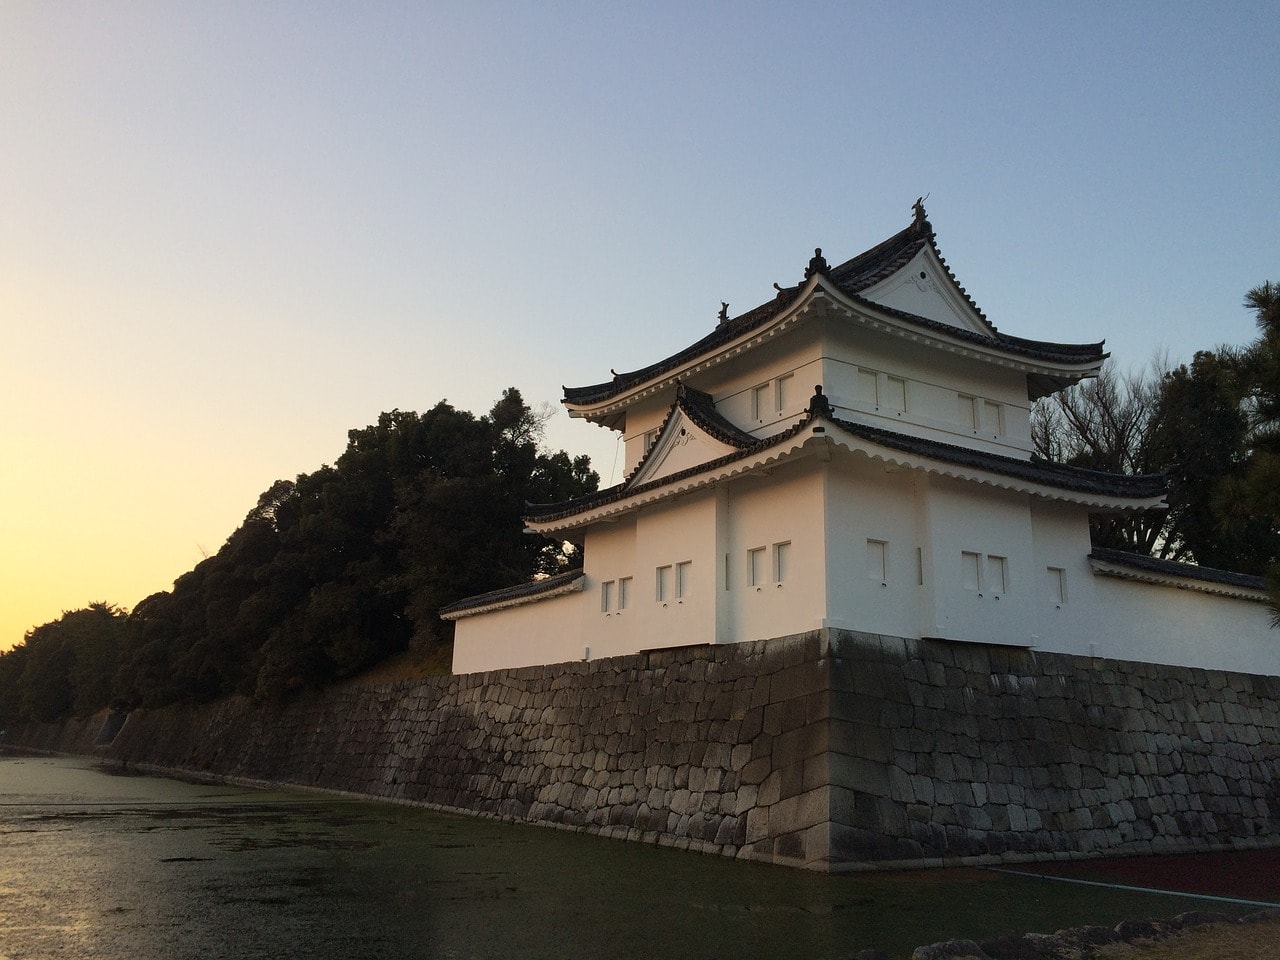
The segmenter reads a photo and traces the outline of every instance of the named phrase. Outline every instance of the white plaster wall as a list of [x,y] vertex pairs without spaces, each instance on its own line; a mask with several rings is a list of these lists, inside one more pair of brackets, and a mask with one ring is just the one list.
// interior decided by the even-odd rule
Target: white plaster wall
[[[1087,558],[1091,551],[1084,508],[1039,501],[1033,507],[1037,563],[1041,573],[1037,601],[1039,621],[1037,648],[1051,651],[1137,661],[1280,675],[1280,632],[1269,627],[1269,609],[1265,604],[1172,587],[1119,579],[1094,573]],[[1048,565],[1066,569],[1066,602],[1059,604],[1049,594]]]
[[[633,515],[614,522],[596,525],[588,530],[584,539],[584,569],[586,585],[579,612],[582,641],[579,657],[594,659],[634,652],[641,646],[638,625],[640,605],[652,598],[650,574],[637,569],[635,519]],[[601,584],[606,581],[614,582],[614,602],[610,611],[602,610]],[[626,608],[619,608],[617,599],[618,581],[631,577],[630,593]]]
[[[1031,449],[1030,411],[1025,374],[956,355],[935,353],[900,339],[858,327],[854,321],[835,319],[827,321],[829,336],[824,348],[824,391],[837,409],[837,415],[893,430],[1021,458],[1029,457]],[[906,380],[907,410],[899,411],[860,400],[856,384],[859,367]],[[1003,433],[999,433],[980,401],[978,430],[963,421],[960,395],[997,403],[1003,408]]]
[[[822,627],[826,608],[824,494],[823,464],[813,459],[782,467],[765,479],[744,478],[733,484],[728,502],[729,530],[722,549],[728,557],[727,591],[731,622],[721,636],[733,640],[767,639]],[[774,546],[780,543],[790,543],[787,574],[779,584],[772,572]],[[749,550],[763,548],[766,573],[759,584],[750,584]],[[724,559],[722,555],[719,589],[724,590]]]
[[582,658],[581,612],[583,593],[572,593],[456,621],[452,668],[454,673],[468,673],[513,667],[570,661]]
[[1269,628],[1269,607],[1262,603],[1243,601],[1173,587],[1139,583],[1094,574],[1084,598],[1097,612],[1098,623],[1093,632],[1081,635],[1091,646],[1087,652],[1112,658],[1274,675],[1280,675],[1280,631]]
[[[1092,652],[1088,644],[1097,641],[1098,615],[1093,587],[1094,577],[1087,558],[1092,548],[1089,534],[1087,508],[1079,505],[1035,499],[1031,502],[1033,526],[1034,556],[1033,583],[1037,625],[1031,640],[1037,647],[1062,652],[1085,654]],[[1065,602],[1059,602],[1049,578],[1049,567],[1062,569]]]
[[[714,490],[707,490],[641,509],[636,521],[635,550],[635,635],[643,649],[713,642],[716,636],[716,562],[716,507]],[[660,600],[656,595],[657,569],[670,565],[672,595]],[[684,597],[674,596],[675,565],[689,562],[687,590]]]
[[[806,409],[815,384],[822,384],[838,415],[913,434],[1025,459],[1031,453],[1030,412],[1025,373],[974,359],[936,351],[864,327],[849,318],[834,313],[814,316],[785,334],[689,378],[688,384],[712,395],[720,413],[743,429],[763,437],[787,428]],[[660,426],[675,399],[674,389],[640,401],[628,410],[624,431],[626,471],[631,472],[644,454],[644,434]],[[906,380],[907,410],[899,411],[859,400],[856,386],[859,367]],[[771,391],[780,377],[785,379],[785,401],[781,412],[771,403],[767,414],[758,417],[752,388],[767,384]],[[961,396],[977,399],[979,427],[975,429],[962,412]],[[1000,426],[984,401],[1000,404]]]
[[[900,636],[916,636],[922,594],[918,556],[917,477],[908,471],[886,472],[885,466],[862,457],[846,456],[839,461],[838,469],[832,471],[828,489],[829,618],[834,626]],[[883,558],[884,570],[878,569]]]
[[[1030,645],[1036,632],[1035,601],[1037,580],[1029,496],[943,478],[932,478],[928,485],[929,537],[924,546],[932,577],[925,582],[933,591],[932,622],[921,623],[920,635],[989,643]],[[965,553],[978,554],[979,585],[967,584]],[[1002,591],[994,580],[995,557],[1005,558],[1005,586]]]
[[[792,425],[804,413],[813,394],[813,386],[822,382],[822,367],[817,331],[807,324],[786,335],[780,342],[773,341],[750,352],[748,363],[738,358],[716,369],[713,385],[700,387],[712,394],[719,412],[740,428],[761,437],[776,433]],[[758,418],[752,390],[759,386],[764,386],[769,397],[767,409]],[[774,402],[776,384],[780,378],[785,378],[784,403],[780,412]]]

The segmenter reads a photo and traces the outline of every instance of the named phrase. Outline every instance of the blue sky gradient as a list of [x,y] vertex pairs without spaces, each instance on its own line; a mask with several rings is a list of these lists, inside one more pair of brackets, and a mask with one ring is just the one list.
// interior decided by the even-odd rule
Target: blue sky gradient
[[[836,264],[903,228],[922,193],[949,265],[996,326],[1020,337],[1106,343],[1122,368],[1253,337],[1253,318],[1239,305],[1247,288],[1280,276],[1276,242],[1280,4],[661,3],[339,4],[10,2],[0,5],[0,378],[4,404],[0,503],[0,650],[32,626],[99,599],[130,607],[215,551],[274,479],[312,470],[342,453],[346,432],[393,408],[423,410],[442,399],[481,413],[511,384],[534,403],[663,357],[711,330],[722,299],[736,316],[798,279],[816,245]],[[614,436],[560,414],[549,424],[549,444],[591,454],[606,483],[617,478]]]

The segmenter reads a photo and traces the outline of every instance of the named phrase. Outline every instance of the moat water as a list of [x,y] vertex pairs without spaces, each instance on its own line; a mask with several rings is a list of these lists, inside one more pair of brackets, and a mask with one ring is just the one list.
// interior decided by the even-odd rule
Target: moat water
[[1170,916],[1189,907],[1184,900],[1074,889],[1066,897],[1060,885],[969,870],[826,876],[574,834],[371,802],[114,774],[85,760],[0,754],[0,959],[182,960],[188,958],[350,960],[597,958],[651,960],[686,958],[841,958],[870,947],[906,957],[915,946],[957,936],[981,937],[1142,916]]

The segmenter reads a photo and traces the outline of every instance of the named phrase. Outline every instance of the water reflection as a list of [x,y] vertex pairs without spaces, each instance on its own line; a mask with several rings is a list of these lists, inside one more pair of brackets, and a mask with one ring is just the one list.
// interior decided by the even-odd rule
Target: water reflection
[[1112,894],[1085,890],[1064,898],[1061,888],[971,871],[833,877],[383,804],[138,777],[111,777],[82,760],[0,756],[0,954],[14,960],[59,956],[159,960],[179,958],[484,958],[709,958],[843,957],[869,947],[906,957],[914,946],[953,936],[980,936],[1180,912],[1186,904],[1148,896],[1121,902]]

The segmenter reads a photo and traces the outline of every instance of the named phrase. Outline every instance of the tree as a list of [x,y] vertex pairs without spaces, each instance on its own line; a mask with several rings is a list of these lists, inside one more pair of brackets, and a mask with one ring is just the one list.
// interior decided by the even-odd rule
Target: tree
[[[1165,362],[1157,358],[1147,370],[1122,374],[1108,361],[1096,377],[1037,401],[1032,411],[1031,427],[1034,454],[1044,459],[1083,468],[1123,474],[1153,474],[1163,472],[1162,460],[1157,456],[1155,440],[1161,420],[1158,413]],[[1143,511],[1134,513],[1093,515],[1089,520],[1093,545],[1161,556],[1176,555],[1168,531],[1168,519],[1163,511]]]
[[0,652],[0,730],[23,722],[22,703],[22,678],[29,655],[25,640],[8,651]]
[[1237,356],[1227,349],[1198,352],[1190,366],[1183,365],[1167,374],[1162,383],[1157,415],[1159,422],[1154,438],[1155,456],[1170,476],[1170,513],[1169,538],[1178,557],[1191,559],[1199,564],[1259,574],[1271,550],[1263,526],[1250,517],[1230,511],[1226,491],[1244,479],[1250,467],[1249,420],[1242,402],[1244,393]]
[[446,643],[450,627],[437,619],[440,606],[465,596],[562,569],[567,562],[564,544],[523,535],[521,518],[524,502],[567,499],[593,491],[599,481],[586,460],[539,447],[548,410],[532,410],[513,387],[505,391],[487,415],[478,417],[442,401],[424,414],[395,410],[381,414],[375,424],[349,431],[347,447],[334,464],[270,486],[220,551],[177,580],[173,591],[144,600],[131,618],[118,691],[125,702],[147,704],[184,699],[205,700],[237,691],[272,699],[351,675],[409,646]]
[[0,724],[26,721],[49,722],[72,715],[87,716],[111,703],[112,681],[123,635],[124,611],[110,604],[98,602],[81,609],[66,611],[57,619],[29,630],[21,644],[0,657]]
[[1267,281],[1245,294],[1244,306],[1254,311],[1260,336],[1242,353],[1240,362],[1247,385],[1247,400],[1251,424],[1250,442],[1252,451],[1250,469],[1241,484],[1225,488],[1224,499],[1235,517],[1250,516],[1257,520],[1267,518],[1272,552],[1266,571],[1272,602],[1274,626],[1280,627],[1280,284]]
[[1190,365],[1122,377],[1106,365],[1098,378],[1038,402],[1031,421],[1035,454],[1053,461],[1123,473],[1165,473],[1169,478],[1168,512],[1091,518],[1093,543],[1269,577],[1280,612],[1280,287],[1269,281],[1245,294],[1244,305],[1255,312],[1260,336],[1244,349],[1226,346],[1197,353]]

